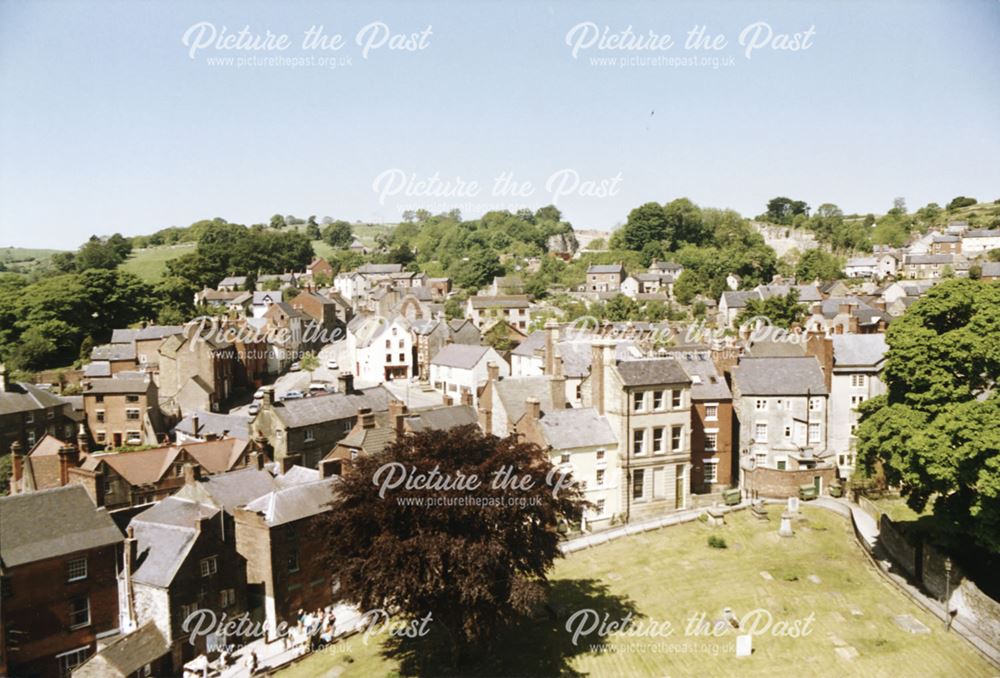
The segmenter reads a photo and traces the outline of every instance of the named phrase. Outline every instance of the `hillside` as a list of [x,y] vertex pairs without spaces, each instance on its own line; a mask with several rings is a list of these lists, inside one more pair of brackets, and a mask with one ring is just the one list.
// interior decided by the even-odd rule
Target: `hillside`
[[47,261],[53,255],[62,250],[13,247],[0,248],[0,264],[4,270],[22,272],[28,272],[34,267]]

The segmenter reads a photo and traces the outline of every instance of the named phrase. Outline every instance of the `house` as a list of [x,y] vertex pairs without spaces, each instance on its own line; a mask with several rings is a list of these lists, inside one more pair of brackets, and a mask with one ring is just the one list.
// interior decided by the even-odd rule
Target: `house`
[[863,402],[885,392],[885,386],[880,377],[881,370],[884,364],[888,347],[883,334],[855,335],[834,335],[830,340],[832,347],[831,383],[830,390],[829,447],[835,457],[841,477],[848,478],[855,468],[855,432],[860,416],[856,408]]
[[216,286],[217,290],[230,292],[237,291],[242,291],[246,290],[247,282],[247,276],[227,276],[220,281]]
[[13,495],[60,487],[68,484],[70,480],[70,470],[77,465],[81,454],[85,454],[88,449],[86,434],[81,426],[77,447],[48,434],[44,435],[25,456],[19,443],[15,442],[11,448],[11,470],[9,494]]
[[536,398],[539,402],[541,412],[545,413],[558,409],[565,409],[566,402],[559,398],[566,392],[563,384],[546,376],[538,376],[500,379],[499,366],[494,364],[489,371],[488,381],[480,395],[478,413],[481,428],[487,433],[500,437],[505,437],[515,432],[517,422],[526,414],[528,398]]
[[[567,327],[561,327],[553,322],[548,322],[543,330],[535,331],[511,352],[511,377],[523,377],[555,374],[557,359],[561,364],[562,375],[565,379],[566,391],[565,399],[574,407],[582,406],[582,389],[584,381],[590,373],[591,361],[591,347],[589,339],[568,338]],[[628,346],[631,342],[621,342],[620,347]]]
[[876,277],[879,269],[878,264],[878,258],[873,256],[849,258],[845,265],[844,272],[847,278],[869,278]]
[[[129,524],[123,578],[128,590],[126,616],[130,624],[140,629],[151,622],[159,631],[169,650],[156,661],[167,675],[179,675],[184,664],[199,655],[210,651],[218,644],[238,642],[217,633],[192,637],[190,621],[186,626],[184,622],[199,610],[210,610],[217,618],[224,614],[229,618],[237,617],[247,610],[247,569],[245,557],[237,551],[233,518],[219,507],[185,498],[168,497],[135,516]],[[193,485],[199,481],[197,470],[188,464],[182,473],[186,484]]]
[[222,291],[209,288],[205,288],[194,294],[194,306],[205,306],[211,308],[228,308],[233,301],[245,293],[238,290],[228,291]]
[[478,407],[478,392],[481,385],[485,384],[489,377],[487,364],[495,364],[501,377],[510,377],[510,366],[491,346],[456,344],[452,343],[443,347],[432,360],[430,366],[430,382],[436,390],[452,396],[457,400],[462,398],[467,392],[471,397],[473,407]]
[[902,273],[906,278],[923,280],[941,278],[949,267],[954,272],[956,261],[956,255],[950,254],[935,254],[919,255],[911,254],[905,256],[902,265]]
[[135,371],[138,367],[135,343],[129,343],[107,344],[95,346],[91,351],[90,358],[91,362],[105,363],[109,366],[110,376],[125,371]]
[[364,255],[369,253],[369,249],[363,245],[360,240],[354,239],[348,249],[352,252]]
[[747,302],[751,299],[759,299],[759,294],[754,291],[730,291],[723,291],[718,304],[719,324],[725,327],[733,327],[739,314],[746,308]]
[[604,528],[611,525],[612,517],[620,514],[622,493],[618,440],[607,417],[601,415],[593,408],[556,409],[543,414],[538,398],[529,398],[525,415],[518,422],[515,428],[520,438],[545,450],[553,464],[583,486],[584,498],[594,506],[585,512],[582,526],[583,530]]
[[45,434],[57,437],[68,438],[72,437],[76,428],[70,402],[32,384],[9,381],[5,366],[0,362],[0,451],[8,451],[16,440],[23,450],[31,449]]
[[932,239],[930,247],[930,254],[960,254],[962,251],[962,238],[956,235],[944,234],[935,234]]
[[838,334],[868,334],[878,332],[884,332],[891,318],[882,307],[885,304],[877,299],[871,304],[856,296],[831,297],[823,301],[811,304],[809,314],[803,324],[806,332],[821,332],[827,336]]
[[317,350],[323,346],[345,338],[345,326],[352,316],[351,307],[335,292],[333,297],[309,290],[301,291],[290,303],[292,307],[311,321],[310,325],[313,329],[309,336],[302,337],[307,345]]
[[370,388],[355,389],[352,375],[341,373],[339,377],[339,389],[337,393],[317,395],[300,399],[275,402],[273,388],[265,387],[260,409],[253,422],[252,431],[255,437],[260,435],[267,439],[273,451],[273,460],[280,462],[289,456],[308,468],[315,468],[320,460],[342,439],[350,432],[356,421],[359,409],[368,408],[375,413],[387,413],[391,395],[381,384]]
[[317,279],[328,281],[332,281],[335,274],[336,273],[332,266],[325,258],[317,257],[306,267],[306,275],[315,283]]
[[592,341],[591,372],[584,387],[584,406],[594,408],[599,415],[606,416],[619,443],[619,464],[622,488],[620,512],[626,522],[642,516],[687,508],[689,504],[691,456],[691,380],[675,358],[668,357],[619,360],[616,355],[616,342],[606,339]]
[[82,487],[71,485],[0,498],[0,619],[4,623],[0,637],[0,676],[66,676],[95,652],[99,642],[119,632],[118,552],[123,541],[122,534],[106,511],[96,507]]
[[1000,279],[1000,262],[988,261],[981,264],[981,279],[985,281],[994,281]]
[[292,272],[286,272],[281,274],[267,274],[259,275],[257,279],[257,285],[259,289],[273,288],[283,290],[292,287],[296,287],[298,282],[300,275]]
[[808,304],[818,301],[822,301],[823,296],[818,287],[813,284],[790,285],[779,283],[773,283],[769,285],[760,285],[748,292],[736,291],[723,291],[718,304],[718,322],[726,327],[733,327],[739,314],[745,309],[751,299],[760,300],[765,300],[773,296],[786,296],[794,290],[798,293],[798,302]]
[[358,315],[348,324],[346,345],[348,365],[343,365],[342,369],[353,369],[354,375],[361,381],[368,383],[378,383],[399,378],[405,379],[412,375],[414,360],[413,339],[410,322],[403,317],[398,315],[388,319],[377,315]]
[[249,440],[235,438],[226,438],[204,442],[162,446],[145,450],[119,453],[89,454],[78,467],[69,470],[69,482],[83,485],[98,504],[111,510],[148,504],[170,496],[183,485],[183,468],[188,464],[204,475],[222,473],[247,466],[253,449]]
[[966,255],[976,255],[996,249],[1000,249],[1000,229],[973,229],[965,232],[961,237],[961,252]]
[[452,338],[452,332],[448,323],[441,319],[411,320],[411,330],[416,359],[416,372],[421,382],[427,383],[430,379],[430,366],[431,358],[437,354]]
[[114,447],[148,445],[155,445],[161,438],[166,429],[160,409],[157,387],[150,376],[137,373],[123,373],[116,377],[88,381],[83,384],[83,400],[87,427],[97,447]]
[[235,391],[238,377],[243,372],[234,343],[228,340],[223,333],[204,326],[192,323],[186,327],[184,333],[170,336],[159,346],[159,393],[162,409],[176,416],[198,410],[221,411]]
[[896,277],[899,264],[899,257],[895,254],[891,252],[883,252],[876,255],[877,265],[876,275],[881,279],[889,277]]
[[817,359],[812,354],[792,357],[743,357],[732,371],[732,395],[739,426],[741,488],[755,495],[783,497],[797,495],[800,484],[814,484],[820,492],[836,479],[836,468],[828,461],[828,391],[825,376]]
[[632,299],[636,298],[642,288],[641,283],[635,275],[629,274],[621,283],[618,291],[622,294]]
[[466,316],[477,328],[482,329],[497,320],[504,320],[512,327],[522,331],[526,330],[531,318],[529,297],[522,295],[498,295],[496,296],[472,296],[468,298],[466,306]]
[[619,264],[595,265],[589,266],[586,272],[586,291],[591,292],[612,292],[619,291],[626,276],[626,272],[623,265]]
[[228,437],[233,437],[247,440],[251,439],[249,420],[243,414],[223,414],[205,411],[194,411],[186,416],[173,427],[172,432],[177,443],[201,442]]
[[249,304],[249,316],[255,318],[263,318],[273,304],[284,302],[284,293],[280,290],[260,290],[252,292],[248,300]]
[[116,637],[72,672],[73,678],[129,678],[135,676],[153,676],[170,675],[171,665],[169,654],[170,644],[161,630],[153,621],[148,621],[136,630]]
[[695,493],[710,493],[733,487],[738,482],[736,444],[734,426],[735,421],[731,391],[724,377],[719,371],[709,355],[709,350],[692,352],[675,353],[675,357],[691,382],[691,491]]

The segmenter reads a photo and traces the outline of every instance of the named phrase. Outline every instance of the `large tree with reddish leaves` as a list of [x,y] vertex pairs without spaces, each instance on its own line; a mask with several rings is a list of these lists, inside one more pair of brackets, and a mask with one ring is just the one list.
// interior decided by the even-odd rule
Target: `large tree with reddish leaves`
[[558,526],[562,520],[578,521],[586,505],[578,485],[567,476],[562,477],[537,445],[485,435],[474,425],[447,430],[404,435],[380,454],[359,456],[344,474],[323,530],[330,565],[339,578],[341,594],[364,610],[383,609],[404,618],[422,618],[431,613],[431,626],[449,640],[453,660],[459,660],[467,648],[489,643],[499,628],[530,611],[544,599],[547,571],[560,554]]

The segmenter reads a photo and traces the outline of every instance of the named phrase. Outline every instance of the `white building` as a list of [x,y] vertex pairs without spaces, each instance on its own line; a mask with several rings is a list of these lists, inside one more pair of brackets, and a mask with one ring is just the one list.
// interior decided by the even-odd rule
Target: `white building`
[[1000,249],[1000,229],[974,229],[965,232],[962,236],[962,246],[961,250],[963,254],[968,256],[990,251],[994,249]]
[[832,336],[833,364],[830,394],[829,447],[836,457],[836,461],[842,478],[850,477],[855,465],[855,431],[860,416],[856,407],[870,398],[884,393],[885,387],[879,376],[884,363],[887,349],[884,334],[845,334]]
[[456,403],[470,396],[473,407],[478,407],[478,390],[489,378],[488,364],[495,364],[498,369],[498,376],[510,377],[510,368],[507,362],[490,346],[451,343],[444,346],[430,362],[430,381],[434,388],[447,395],[452,396]]
[[874,276],[878,270],[878,259],[875,257],[856,257],[847,260],[844,271],[847,278],[869,278]]
[[378,315],[361,315],[356,317],[348,324],[346,341],[347,347],[348,365],[342,365],[340,369],[351,368],[358,380],[370,383],[378,383],[399,378],[405,379],[413,374],[414,356],[412,335],[409,322],[402,316],[396,316],[388,320]]

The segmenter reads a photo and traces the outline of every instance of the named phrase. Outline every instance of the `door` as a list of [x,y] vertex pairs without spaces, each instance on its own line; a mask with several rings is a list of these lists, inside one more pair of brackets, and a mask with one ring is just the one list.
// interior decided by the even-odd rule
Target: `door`
[[117,448],[122,445],[122,434],[119,432],[115,432],[113,435],[113,446]]
[[685,482],[684,465],[677,465],[675,471],[675,509],[682,509],[685,505]]
[[661,499],[665,497],[666,486],[665,477],[665,469],[662,467],[658,467],[653,469],[653,499]]
[[818,476],[814,476],[813,482],[817,495],[820,496],[822,491],[822,477],[817,475]]

